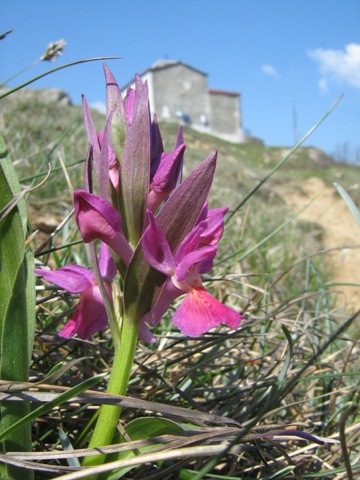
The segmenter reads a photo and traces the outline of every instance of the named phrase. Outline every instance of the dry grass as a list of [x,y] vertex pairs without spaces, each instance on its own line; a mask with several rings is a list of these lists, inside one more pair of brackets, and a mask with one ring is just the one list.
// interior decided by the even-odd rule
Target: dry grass
[[[107,468],[127,468],[123,478],[142,479],[289,479],[356,479],[360,475],[359,354],[358,315],[342,312],[335,304],[335,294],[323,288],[328,272],[316,254],[322,249],[321,232],[309,224],[285,225],[289,213],[281,199],[274,195],[270,183],[252,199],[251,206],[241,210],[229,223],[212,278],[207,278],[209,287],[216,297],[244,312],[247,317],[235,333],[222,329],[192,340],[181,336],[171,325],[171,310],[156,330],[157,342],[153,347],[139,343],[127,397],[115,398],[105,394],[106,379],[97,379],[90,388],[86,382],[112,368],[112,345],[109,331],[101,332],[89,341],[60,339],[56,333],[69,316],[77,301],[68,294],[48,285],[38,294],[37,321],[30,384],[1,384],[0,396],[33,400],[33,408],[44,406],[33,422],[33,453],[5,453],[0,460],[36,470],[37,479],[60,478],[85,478],[85,471],[77,466],[76,459],[95,452],[86,449],[94,415],[102,402],[117,403],[124,406],[120,429],[126,441],[105,448],[114,464]],[[57,267],[75,262],[88,263],[82,245],[73,245],[78,239],[74,222],[71,218],[49,239],[44,235],[32,241],[38,261]],[[213,192],[214,204],[229,198],[233,207],[260,178],[263,165],[234,165],[228,169],[221,163]],[[46,151],[32,131],[15,133],[17,125],[5,132],[16,159],[25,159],[19,165],[19,176],[32,175],[50,159],[56,168],[56,156]],[[71,198],[60,170],[41,193],[29,198],[32,205],[49,197],[57,204],[53,211],[62,218],[71,208]],[[168,419],[168,431],[151,438],[131,438],[123,431],[129,423],[143,417]],[[82,159],[80,153],[73,149],[73,141],[62,124],[55,139],[67,138],[59,147],[63,158],[72,164]],[[82,165],[70,170],[70,180],[75,188],[81,187]],[[20,152],[30,144],[40,144],[35,163]],[[237,158],[234,147],[221,142],[219,149]],[[45,145],[54,138],[54,133],[43,133]],[[189,163],[195,162],[203,146],[199,145]],[[69,392],[70,398],[63,401],[56,398]],[[285,226],[275,235],[271,235],[282,222]],[[304,232],[313,232],[304,245]],[[307,433],[321,439],[317,444]],[[196,140],[191,135],[189,150]],[[123,451],[133,452],[125,458]],[[261,241],[270,235],[266,244]]]

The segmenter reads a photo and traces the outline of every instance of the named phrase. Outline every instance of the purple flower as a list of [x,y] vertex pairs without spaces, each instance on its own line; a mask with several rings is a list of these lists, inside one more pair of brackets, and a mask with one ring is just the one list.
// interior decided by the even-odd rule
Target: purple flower
[[[83,96],[85,126],[89,143],[84,182],[84,190],[77,190],[74,195],[76,218],[82,238],[87,243],[100,240],[110,247],[121,277],[122,298],[124,315],[141,321],[139,336],[153,342],[153,337],[145,322],[151,325],[157,324],[173,300],[186,292],[185,299],[175,313],[174,323],[182,332],[194,337],[224,323],[234,329],[238,326],[242,316],[213,298],[203,286],[201,275],[208,272],[212,267],[217,250],[217,245],[223,233],[225,209],[207,210],[207,200],[216,165],[217,151],[213,152],[191,172],[182,183],[182,169],[185,146],[181,127],[178,132],[173,151],[166,154],[155,115],[151,123],[149,107],[148,86],[137,74],[135,78],[135,89],[128,89],[125,101],[115,80],[109,69],[104,65],[106,81],[106,100],[107,120],[103,132],[96,133],[87,101]],[[96,182],[93,186],[91,171],[92,164]]]
[[76,218],[84,243],[88,243],[98,238],[105,243],[121,258],[125,265],[129,264],[133,252],[122,231],[122,224],[120,215],[114,207],[102,197],[82,190],[78,190],[74,192],[74,199]]
[[[35,273],[42,276],[48,281],[53,283],[73,294],[80,294],[80,300],[72,317],[58,334],[63,337],[69,338],[76,334],[83,339],[87,339],[94,333],[105,328],[107,324],[107,315],[103,300],[101,295],[100,288],[92,271],[82,266],[76,265],[62,267],[55,271],[43,269],[34,269]],[[99,262],[99,269],[105,288],[110,299],[112,298],[110,285],[117,272],[116,266],[106,245],[102,244],[100,249]]]
[[163,152],[160,158],[160,162],[150,185],[150,190],[147,201],[147,205],[148,209],[154,212],[176,187],[181,172],[183,160],[183,156],[185,148],[185,144],[182,144],[170,154]]
[[212,267],[217,250],[217,245],[223,233],[223,219],[227,209],[217,209],[208,211],[205,207],[206,218],[200,221],[184,239],[174,255],[171,250],[168,242],[152,214],[148,212],[150,224],[143,236],[143,251],[148,264],[168,277],[153,307],[148,314],[143,317],[143,321],[155,326],[161,319],[171,302],[185,292],[186,297],[174,313],[173,322],[183,333],[191,337],[198,336],[223,323],[234,329],[238,327],[243,316],[218,301],[209,294],[202,284],[201,274],[207,273]]

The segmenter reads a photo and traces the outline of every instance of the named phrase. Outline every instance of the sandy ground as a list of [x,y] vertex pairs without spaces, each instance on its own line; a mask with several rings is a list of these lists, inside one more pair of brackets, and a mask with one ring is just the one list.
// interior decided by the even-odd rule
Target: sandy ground
[[336,187],[329,186],[321,179],[313,177],[299,183],[279,187],[278,193],[282,196],[294,214],[298,212],[312,200],[311,204],[300,214],[299,219],[317,223],[321,226],[324,232],[323,240],[325,248],[353,246],[358,246],[358,248],[341,248],[337,251],[326,254],[334,273],[333,282],[348,283],[357,283],[359,286],[339,286],[335,289],[345,294],[339,296],[339,302],[346,303],[347,308],[352,310],[360,308],[360,228],[343,200],[337,192]]

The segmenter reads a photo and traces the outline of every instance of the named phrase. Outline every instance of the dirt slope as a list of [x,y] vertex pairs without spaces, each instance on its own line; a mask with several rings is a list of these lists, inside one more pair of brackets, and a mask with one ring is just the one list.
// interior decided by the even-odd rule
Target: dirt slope
[[342,198],[337,193],[335,187],[329,186],[320,178],[312,177],[304,181],[278,187],[278,192],[284,199],[294,213],[299,211],[312,200],[311,204],[300,214],[299,219],[317,223],[321,226],[324,232],[323,240],[325,248],[349,246],[358,246],[358,248],[342,248],[338,251],[327,254],[333,268],[334,273],[333,282],[357,283],[359,286],[340,286],[335,289],[345,294],[339,296],[339,302],[344,305],[345,301],[348,309],[360,308],[360,229]]

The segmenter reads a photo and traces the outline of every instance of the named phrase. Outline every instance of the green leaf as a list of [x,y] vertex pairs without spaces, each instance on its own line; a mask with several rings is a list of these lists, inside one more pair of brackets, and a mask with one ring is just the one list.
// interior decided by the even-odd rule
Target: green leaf
[[357,223],[360,227],[360,213],[358,208],[355,204],[350,196],[344,188],[340,184],[336,183],[334,183],[334,185],[342,197],[349,209]]
[[[154,437],[162,435],[175,435],[184,432],[184,428],[175,422],[165,418],[155,417],[144,417],[142,418],[138,418],[128,423],[125,428],[126,436],[132,441],[140,440]],[[116,454],[109,455],[107,459],[110,462],[134,457],[140,453],[144,453],[155,448],[161,444],[154,442],[152,445],[140,448],[135,451],[133,450],[122,451]],[[120,478],[134,467],[126,467],[101,475],[101,480],[116,480]],[[127,441],[119,433],[115,438],[113,443],[125,442]]]
[[[35,321],[35,278],[33,273],[34,261],[32,252],[25,249],[27,218],[25,202],[20,193],[20,187],[9,155],[4,142],[0,136],[0,211],[3,212],[0,223],[0,376],[1,380],[18,381],[27,381],[33,344]],[[7,402],[3,401],[0,405],[0,434],[29,413],[29,404],[25,402]],[[31,427],[28,423],[15,435],[7,435],[0,444],[1,451],[31,451]],[[32,472],[8,465],[1,465],[0,470],[0,477],[5,478],[20,478],[29,479],[33,478]],[[12,204],[12,208],[6,208]]]
[[[58,428],[59,437],[63,450],[71,451],[75,450],[74,449],[69,438],[64,431],[60,428]],[[74,458],[70,457],[67,460],[67,462],[70,467],[79,468],[81,467],[79,460],[75,456]]]
[[293,354],[293,343],[292,339],[291,334],[285,325],[282,325],[282,329],[285,335],[288,342],[288,347],[287,351],[282,368],[278,377],[279,382],[283,382],[285,378],[289,368]]

